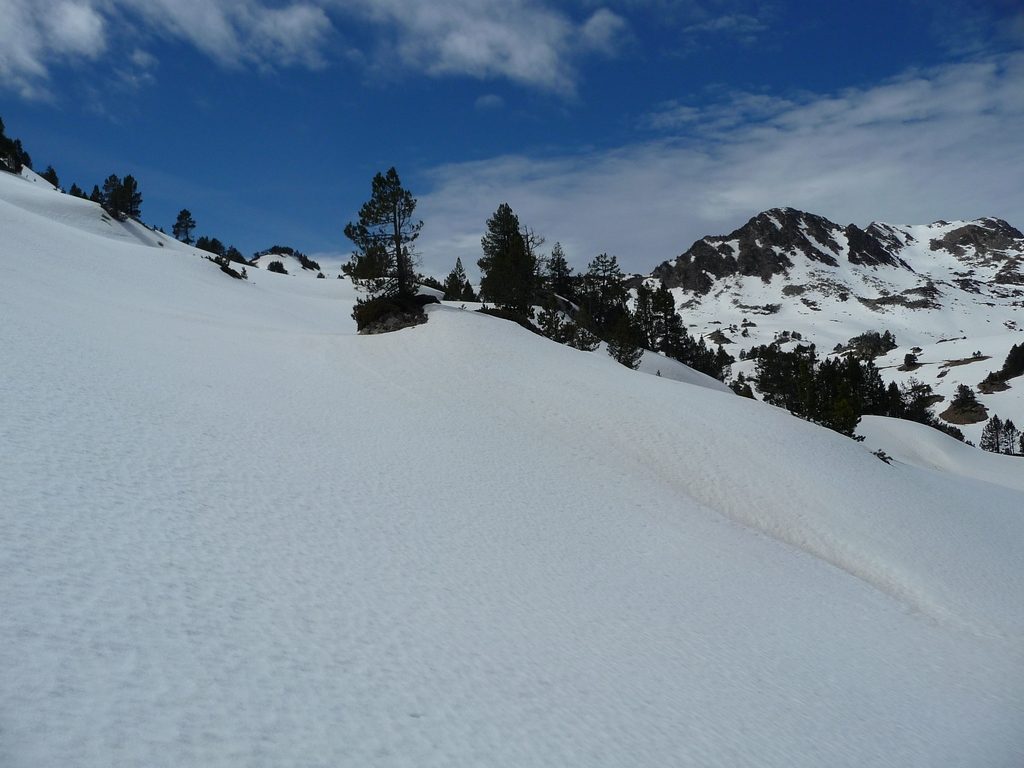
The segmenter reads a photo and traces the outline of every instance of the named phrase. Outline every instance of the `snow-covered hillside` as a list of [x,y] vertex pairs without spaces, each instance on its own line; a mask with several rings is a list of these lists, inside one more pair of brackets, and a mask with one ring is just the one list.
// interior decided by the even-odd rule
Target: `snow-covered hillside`
[[[873,223],[863,230],[853,225],[842,227],[822,217],[785,207],[763,212],[729,235],[702,238],[680,256],[655,268],[651,282],[663,281],[672,290],[691,332],[722,342],[731,354],[774,341],[781,333],[795,331],[822,354],[866,331],[891,331],[900,346],[879,363],[884,377],[902,383],[912,376],[931,386],[946,400],[935,411],[942,412],[961,382],[975,388],[988,372],[999,369],[1011,347],[1024,341],[1024,235],[998,218],[907,226]],[[992,413],[1024,423],[1024,386],[977,396]],[[916,346],[923,367],[905,372],[896,369]],[[983,424],[959,425],[969,439],[977,443]],[[979,350],[987,359],[964,365]]]
[[1015,766],[1024,760],[1024,494],[1008,486],[877,458],[863,445],[731,393],[628,370],[607,357],[559,346],[502,320],[448,306],[430,306],[427,324],[383,336],[356,336],[349,314],[355,295],[347,280],[301,280],[250,269],[249,281],[232,280],[190,248],[102,220],[95,207],[0,172],[0,350],[0,669],[0,765],[9,766],[666,766]]

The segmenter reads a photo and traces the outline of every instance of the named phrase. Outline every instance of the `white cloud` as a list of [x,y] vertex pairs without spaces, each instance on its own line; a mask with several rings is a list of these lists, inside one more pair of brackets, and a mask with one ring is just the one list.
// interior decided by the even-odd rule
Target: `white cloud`
[[252,63],[264,66],[301,64],[314,67],[322,63],[321,51],[332,27],[325,11],[315,3],[297,2],[284,6],[264,0],[0,0],[0,89],[5,85],[26,97],[46,96],[50,69],[55,63],[97,58],[108,50],[111,40],[137,38],[139,32],[186,41],[224,65]]
[[340,5],[388,31],[376,53],[375,60],[381,67],[392,67],[396,59],[403,67],[435,76],[459,75],[480,79],[503,78],[525,85],[563,94],[573,94],[577,82],[576,59],[586,52],[611,53],[626,30],[625,20],[603,7],[580,24],[552,5],[530,0],[438,0],[428,3],[410,3],[405,0],[336,0]]
[[186,42],[225,66],[255,65],[261,68],[298,65],[316,68],[325,64],[334,34],[356,24],[369,24],[376,32],[357,57],[349,51],[349,59],[368,61],[379,70],[411,70],[432,76],[467,76],[483,80],[500,78],[563,95],[573,95],[578,77],[577,62],[584,55],[612,55],[628,33],[625,19],[602,7],[578,21],[552,3],[539,0],[437,0],[413,4],[405,0],[296,0],[285,4],[276,0],[0,0],[0,90],[6,85],[26,96],[44,94],[51,67],[57,62],[96,58],[115,40],[135,40],[148,34]]
[[[560,239],[575,264],[582,265],[602,250],[617,254],[626,268],[643,272],[681,252],[700,236],[731,231],[763,208],[788,205],[820,213],[841,223],[883,220],[906,223],[995,215],[1024,226],[1024,190],[1019,181],[1024,149],[1024,54],[1017,53],[908,74],[875,87],[791,100],[763,96],[737,96],[685,116],[686,131],[609,150],[544,158],[509,156],[435,169],[433,191],[419,199],[425,226],[421,243],[428,267],[442,273],[458,255],[467,265],[476,263],[483,222],[503,200],[552,243]],[[431,263],[434,253],[443,263]]]

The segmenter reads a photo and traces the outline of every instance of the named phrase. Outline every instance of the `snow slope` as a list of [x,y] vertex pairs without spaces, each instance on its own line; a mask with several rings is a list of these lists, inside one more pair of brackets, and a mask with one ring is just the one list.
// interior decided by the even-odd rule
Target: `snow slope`
[[0,350],[0,669],[0,766],[624,766],[1015,766],[1024,761],[1024,493],[875,459],[863,445],[729,393],[629,371],[606,356],[576,352],[492,317],[437,305],[426,325],[383,336],[355,336],[348,313],[355,296],[347,280],[297,280],[253,270],[249,282],[230,280],[191,249],[111,237],[60,195],[0,174]]
[[1000,455],[974,449],[932,428],[909,421],[876,416],[865,416],[858,425],[857,434],[865,438],[865,445],[873,449],[880,449],[893,458],[914,466],[979,480],[1024,492],[1024,457]]

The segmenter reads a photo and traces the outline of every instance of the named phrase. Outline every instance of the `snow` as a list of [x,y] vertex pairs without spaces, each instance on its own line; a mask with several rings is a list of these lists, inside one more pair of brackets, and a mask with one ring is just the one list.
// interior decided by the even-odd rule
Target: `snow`
[[1020,490],[902,463],[886,466],[862,445],[731,393],[627,370],[607,356],[564,348],[496,318],[447,306],[430,306],[428,324],[383,336],[357,337],[348,313],[356,296],[348,280],[296,280],[250,269],[250,281],[231,280],[193,249],[102,220],[98,208],[0,173],[0,349],[4,349],[0,401],[0,765],[9,766],[623,766],[1020,765],[1024,759],[1024,497]]
[[908,421],[876,416],[865,416],[858,425],[857,434],[865,438],[865,445],[873,449],[880,449],[893,458],[914,466],[987,482],[1024,492],[1024,457],[999,455],[975,449],[930,427]]

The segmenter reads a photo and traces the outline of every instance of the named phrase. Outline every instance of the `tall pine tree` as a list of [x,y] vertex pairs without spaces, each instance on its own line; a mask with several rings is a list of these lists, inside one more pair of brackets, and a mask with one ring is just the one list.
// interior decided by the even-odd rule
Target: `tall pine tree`
[[376,296],[393,295],[409,299],[416,291],[414,265],[414,245],[424,222],[415,219],[414,214],[417,201],[402,185],[396,170],[392,166],[385,174],[377,173],[372,181],[371,198],[360,208],[358,221],[347,224],[343,233],[357,246],[345,271],[358,280]]
[[521,230],[519,220],[507,203],[502,203],[486,223],[487,230],[481,240],[483,255],[478,264],[481,271],[480,298],[525,317],[533,302],[536,288],[537,266],[536,257],[531,253]]

